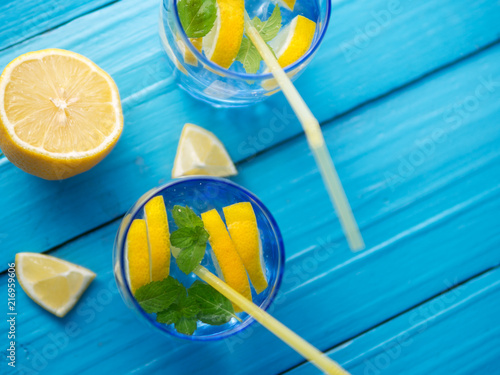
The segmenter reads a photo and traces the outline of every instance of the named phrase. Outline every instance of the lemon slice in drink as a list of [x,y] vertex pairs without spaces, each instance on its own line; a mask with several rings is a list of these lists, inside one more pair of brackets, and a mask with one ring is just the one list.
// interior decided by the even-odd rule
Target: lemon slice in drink
[[263,266],[259,231],[255,214],[250,202],[242,202],[223,208],[226,223],[231,237],[248,273],[250,279],[255,290],[259,294],[267,288],[268,284]]
[[128,272],[128,277],[133,295],[137,289],[151,282],[151,274],[150,269],[151,267],[148,242],[146,221],[141,219],[135,219],[131,225],[127,237],[126,248]]
[[191,124],[186,124],[182,131],[172,172],[172,178],[178,178],[183,176],[198,175],[208,175],[218,177],[225,177],[238,174],[230,157],[221,141],[212,133],[198,126]]
[[63,317],[71,310],[92,281],[96,276],[96,274],[85,268],[52,256],[34,253],[18,253],[16,256],[16,267],[18,280],[22,288],[33,301],[48,311],[59,317]]
[[[184,62],[190,65],[194,66],[198,66],[198,60],[188,47],[185,42],[181,38],[179,34],[176,39],[177,44],[180,51],[184,59]],[[194,47],[201,53],[202,51],[202,42],[203,38],[190,38],[189,40]]]
[[[201,215],[205,229],[209,234],[209,242],[215,255],[220,271],[225,282],[234,289],[251,301],[252,299],[250,286],[244,265],[227,230],[225,225],[217,211],[214,209]],[[234,306],[237,313],[242,311],[236,306]]]
[[160,281],[168,277],[170,268],[170,240],[168,220],[165,204],[162,196],[157,196],[149,201],[144,207],[149,245],[149,253],[151,261],[151,281]]
[[203,49],[207,58],[216,64],[226,69],[228,69],[235,60],[240,48],[242,41],[244,29],[244,0],[217,0],[217,17],[214,25],[212,29],[203,39]]
[[275,53],[279,63],[284,68],[292,64],[304,56],[311,46],[313,41],[316,29],[316,23],[298,14],[290,23],[280,30],[277,36],[272,40],[269,43]]
[[123,127],[123,119],[118,89],[110,76],[90,60],[76,53],[57,49],[49,49],[25,54],[12,61],[5,69],[0,79],[0,147],[8,159],[18,167],[29,173],[48,180],[64,179],[86,171],[94,166],[108,154],[117,142]]
[[278,0],[278,4],[287,9],[291,11],[293,11],[296,1],[297,0]]

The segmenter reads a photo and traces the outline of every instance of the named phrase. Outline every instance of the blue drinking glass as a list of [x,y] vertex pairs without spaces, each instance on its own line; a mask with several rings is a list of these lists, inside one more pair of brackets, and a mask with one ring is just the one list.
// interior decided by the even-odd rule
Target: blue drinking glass
[[[116,237],[113,254],[114,274],[121,295],[127,306],[135,312],[140,319],[155,329],[175,337],[195,341],[207,341],[218,340],[228,337],[249,327],[255,320],[245,312],[236,314],[242,321],[238,321],[234,318],[226,324],[219,326],[214,326],[198,322],[198,327],[195,333],[191,336],[178,333],[172,325],[161,324],[156,321],[155,315],[146,313],[133,296],[127,274],[126,238],[131,224],[134,219],[144,219],[144,205],[153,198],[160,195],[164,198],[171,233],[178,228],[172,218],[171,211],[175,205],[188,206],[198,215],[215,208],[223,218],[222,208],[240,202],[250,202],[256,215],[262,247],[262,254],[269,288],[257,295],[252,287],[252,301],[266,311],[276,296],[283,277],[285,260],[284,246],[281,234],[276,222],[269,211],[257,197],[247,190],[228,180],[210,177],[195,177],[180,179],[148,192],[130,209],[123,219]],[[195,274],[186,275],[178,268],[173,257],[171,263],[170,275],[182,283],[186,288],[199,278]],[[201,264],[216,274],[216,268],[213,262],[212,250],[208,244],[206,254]]]
[[[241,63],[236,61],[229,69],[225,69],[210,61],[192,45],[185,33],[179,18],[177,8],[177,0],[162,0],[159,30],[162,45],[168,55],[171,72],[180,86],[192,96],[215,106],[226,107],[235,107],[248,105],[262,101],[280,90],[271,73],[266,72],[263,63],[259,72],[255,74],[247,74]],[[311,60],[323,40],[329,23],[331,10],[331,0],[297,0],[293,13],[281,7],[283,25],[287,24],[297,15],[302,15],[316,22],[317,27],[314,39],[308,52],[296,62],[284,69],[293,81],[298,77]],[[268,18],[274,9],[274,2],[267,0],[245,0],[245,7],[251,18],[257,16],[264,20]],[[194,61],[185,62],[186,50],[194,57]]]

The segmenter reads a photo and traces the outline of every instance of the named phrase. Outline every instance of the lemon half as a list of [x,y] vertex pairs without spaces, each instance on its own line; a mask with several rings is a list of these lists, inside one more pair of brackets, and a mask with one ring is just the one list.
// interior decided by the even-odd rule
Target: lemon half
[[217,17],[214,25],[212,29],[203,39],[203,49],[207,58],[216,64],[226,69],[228,69],[235,60],[239,51],[242,41],[244,29],[244,0],[217,0],[216,4],[217,8]]
[[49,49],[25,54],[12,61],[5,69],[0,78],[0,148],[11,162],[28,173],[49,180],[65,179],[88,170],[102,160],[111,150],[118,140],[123,128],[123,119],[118,89],[110,76],[90,60],[74,52],[56,49]]
[[18,253],[16,256],[16,268],[18,280],[22,288],[32,300],[48,311],[59,317],[63,317],[71,310],[92,281],[96,277],[95,273],[85,268],[52,256],[35,253]]

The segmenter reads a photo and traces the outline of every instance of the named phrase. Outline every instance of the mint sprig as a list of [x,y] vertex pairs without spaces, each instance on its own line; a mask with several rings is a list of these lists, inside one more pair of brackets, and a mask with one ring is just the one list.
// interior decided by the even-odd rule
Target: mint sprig
[[175,279],[170,276],[162,281],[152,282],[138,289],[135,295],[136,299],[144,310],[149,313],[156,313],[156,320],[160,323],[169,325],[173,324],[176,330],[180,333],[187,335],[192,335],[197,328],[197,321],[212,325],[222,325],[228,323],[232,317],[239,319],[235,314],[232,304],[229,300],[209,285],[197,280],[187,289]]
[[212,325],[223,325],[230,321],[232,317],[238,318],[235,314],[232,304],[229,300],[212,287],[198,280],[196,280],[188,290],[189,297],[196,301],[200,309],[197,315],[197,318],[204,323]]
[[182,272],[189,275],[200,264],[204,257],[206,248],[206,244],[209,237],[208,233],[204,228],[202,220],[197,216],[190,207],[174,206],[172,213],[175,221],[179,229],[172,233],[170,238],[172,246],[179,248],[181,251],[177,258],[177,265]]
[[179,0],[177,5],[180,21],[188,38],[198,38],[206,36],[210,32],[214,25],[217,15],[216,0]]
[[172,211],[172,214],[175,222],[179,229],[185,227],[191,228],[196,227],[200,227],[204,228],[203,222],[202,222],[201,218],[197,216],[191,208],[183,206],[175,205]]
[[152,282],[138,289],[135,293],[135,298],[142,308],[148,313],[156,313],[168,309],[172,304],[176,302],[180,293],[185,289],[184,286],[175,279],[171,277],[169,277],[161,281]]
[[[249,38],[245,35],[242,41],[242,43],[236,59],[242,63],[245,70],[248,74],[256,74],[260,68],[262,58],[256,47]],[[276,37],[282,25],[282,18],[280,9],[278,5],[276,5],[270,17],[265,21],[260,20],[258,17],[254,17],[252,21],[251,21],[253,25],[259,33],[265,42],[269,42]],[[273,52],[272,48],[270,47]]]
[[264,40],[264,41],[268,42],[275,38],[281,28],[282,19],[280,7],[276,5],[270,17],[265,21],[261,21],[258,17],[254,17],[252,21],[253,26],[255,27],[261,36]]

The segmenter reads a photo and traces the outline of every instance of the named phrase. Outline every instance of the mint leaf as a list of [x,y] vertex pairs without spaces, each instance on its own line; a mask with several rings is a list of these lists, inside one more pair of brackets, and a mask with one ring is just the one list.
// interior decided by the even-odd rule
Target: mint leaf
[[177,205],[173,207],[172,213],[173,217],[176,224],[179,228],[186,227],[194,227],[198,226],[200,227],[204,227],[201,218],[198,217],[191,208]]
[[157,313],[157,320],[159,323],[163,323],[168,325],[177,323],[181,319],[182,315],[177,309],[170,309]]
[[209,237],[208,232],[204,229],[203,222],[190,207],[174,206],[172,213],[175,221],[179,228],[177,231],[173,232],[170,239],[172,246],[181,249],[180,253],[177,257],[177,264],[180,270],[187,274],[191,273],[201,262],[205,254],[206,247],[206,243]]
[[189,296],[190,298],[194,299],[199,307],[199,311],[197,317],[199,320],[207,324],[214,325],[222,325],[230,321],[232,317],[236,317],[232,304],[229,300],[212,287],[198,280],[197,279],[188,290]]
[[195,318],[190,318],[182,317],[174,326],[177,331],[182,334],[187,335],[191,335],[196,331],[197,327],[197,319]]
[[190,274],[200,264],[204,257],[206,248],[206,243],[195,243],[190,246],[183,249],[179,255],[176,260],[178,266],[180,270],[186,274]]
[[182,249],[190,246],[195,242],[193,237],[194,231],[194,229],[189,227],[184,227],[175,231],[171,234],[170,239],[171,245],[179,248]]
[[276,5],[270,17],[266,21],[262,21],[256,16],[252,21],[253,26],[255,27],[261,36],[267,43],[276,37],[281,27],[282,19],[280,8],[278,5]]
[[179,297],[184,291],[185,294],[185,287],[176,280],[169,276],[169,277],[161,281],[152,282],[138,289],[135,293],[135,298],[142,308],[148,313],[156,313],[168,309],[173,303],[177,301]]
[[245,71],[249,74],[253,74],[257,73],[260,68],[262,58],[256,47],[253,44],[246,36],[242,41],[240,49],[235,60],[239,61],[243,64]]
[[191,335],[193,334],[197,327],[197,319],[196,317],[200,310],[198,305],[195,299],[191,298],[186,295],[186,291],[185,288],[183,293],[179,295],[177,302],[171,305],[168,309],[157,314],[157,322],[168,324],[173,324],[177,331],[182,334]]
[[170,238],[171,244],[175,247],[182,249],[189,247],[194,244],[204,244],[207,242],[209,235],[203,227],[183,227],[172,233]]
[[[256,74],[260,68],[262,58],[257,49],[248,37],[243,38],[241,46],[236,59],[242,63],[246,72],[249,74]],[[265,21],[261,21],[257,16],[251,21],[253,25],[259,33],[265,42],[268,42],[275,38],[281,28],[282,18],[280,9],[278,5],[276,5],[270,17]],[[273,53],[275,52],[270,48]]]
[[183,27],[188,38],[198,38],[206,36],[210,32],[214,25],[217,15],[216,0],[180,0],[177,5],[180,20]]

